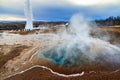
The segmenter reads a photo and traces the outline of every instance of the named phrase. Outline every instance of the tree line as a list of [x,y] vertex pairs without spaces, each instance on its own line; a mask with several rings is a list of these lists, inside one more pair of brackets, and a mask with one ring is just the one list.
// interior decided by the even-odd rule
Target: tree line
[[111,16],[112,17],[109,17],[103,20],[95,20],[96,23],[100,26],[111,26],[120,25],[120,16],[115,17]]

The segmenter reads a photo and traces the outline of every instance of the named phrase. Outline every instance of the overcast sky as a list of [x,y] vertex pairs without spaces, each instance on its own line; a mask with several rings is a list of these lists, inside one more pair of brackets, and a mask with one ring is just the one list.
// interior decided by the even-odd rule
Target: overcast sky
[[[56,21],[68,21],[71,17],[73,15],[78,13],[84,15],[86,18],[91,19],[103,19],[110,16],[120,16],[120,0],[31,0],[32,3],[33,13],[34,20]],[[24,11],[24,0],[0,0],[0,20],[25,20]]]

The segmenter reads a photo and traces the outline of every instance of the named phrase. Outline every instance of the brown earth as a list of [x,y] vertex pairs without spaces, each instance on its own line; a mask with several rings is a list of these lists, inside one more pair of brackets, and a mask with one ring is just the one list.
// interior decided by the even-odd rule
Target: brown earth
[[[66,74],[81,73],[83,71],[85,71],[85,75],[83,76],[77,77],[73,77],[67,78],[58,76],[53,74],[49,71],[45,69],[39,68],[37,67],[25,72],[22,74],[16,75],[12,77],[5,79],[6,80],[120,80],[120,71],[116,71],[117,70],[120,68],[120,65],[119,65],[115,63],[102,62],[100,63],[95,63],[92,65],[86,65],[82,67],[72,68],[62,68],[58,66],[50,64],[44,64],[44,66],[48,66],[49,67],[53,70],[57,72]],[[109,28],[101,28],[93,30],[93,34],[92,32],[91,35],[100,38],[104,35],[110,36],[110,39],[108,41],[113,44],[117,44],[119,43],[120,45],[120,27],[113,27]],[[14,58],[14,57],[19,55],[16,55],[20,53],[18,53],[13,56],[14,55],[10,55],[11,54],[15,52],[15,53],[19,51],[20,52],[22,47],[19,47],[17,48],[10,52],[13,52],[7,55],[7,57],[1,58],[0,59],[1,63],[0,61],[0,65],[2,64],[3,65],[9,60]],[[49,31],[50,30],[46,30],[45,33],[48,33]],[[100,35],[97,34],[101,33],[100,34]],[[2,60],[3,58],[3,62]],[[114,72],[115,70],[116,72]],[[9,56],[9,59],[8,57]]]
[[[96,37],[94,38],[99,38],[103,40],[105,40],[111,43],[112,44],[119,45],[120,43],[120,26],[116,27],[107,27],[95,28],[91,30],[91,36]],[[106,39],[103,39],[103,36],[105,38],[106,36]]]
[[[0,55],[0,68],[8,61],[18,56],[19,56],[23,49],[24,51],[24,49],[28,47],[26,46],[18,46],[13,48],[12,48],[10,52],[9,52],[5,55]],[[4,54],[4,53],[3,52],[3,54]]]
[[[114,72],[107,70],[100,71],[98,70],[96,72],[96,69],[94,73],[94,71],[89,72],[85,71],[85,73],[83,76],[73,77],[65,78],[67,77],[61,77],[57,75],[53,74],[48,70],[36,67],[37,68],[34,68],[25,72],[22,74],[16,75],[12,77],[5,79],[6,80],[120,80],[120,71],[116,72],[118,71]],[[95,66],[89,66],[88,68],[89,70]],[[104,67],[100,67],[100,66],[96,68],[100,69],[98,68],[103,69],[104,69]],[[67,72],[64,72],[65,70],[62,72],[65,73]],[[79,73],[81,70],[78,70]],[[85,70],[85,66],[84,69]],[[86,69],[87,71],[87,68]],[[69,70],[70,72],[70,69]]]
[[[10,77],[4,80],[120,80],[120,69],[119,71],[120,66],[120,65],[119,65],[116,63],[105,62],[101,61],[102,62],[92,64],[88,64],[81,67],[63,67],[49,63],[44,63],[41,65],[46,66],[50,68],[54,71],[60,73],[69,75],[70,74],[80,73],[84,71],[86,73],[82,76],[76,77],[70,77],[68,78],[59,76],[52,73],[48,70],[42,68],[36,67],[29,70],[21,74],[18,74],[14,76]],[[41,61],[41,60],[42,59],[38,60]],[[34,63],[33,65],[35,65]],[[37,63],[36,65],[38,65]]]

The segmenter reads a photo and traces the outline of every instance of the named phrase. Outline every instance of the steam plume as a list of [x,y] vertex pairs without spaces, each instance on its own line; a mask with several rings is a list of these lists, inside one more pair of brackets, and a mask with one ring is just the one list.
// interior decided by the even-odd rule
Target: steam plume
[[25,29],[29,29],[32,30],[33,29],[33,25],[32,18],[33,20],[32,7],[30,1],[31,0],[25,0],[25,15],[27,19],[27,23],[26,24]]
[[83,17],[78,14],[76,15],[75,15],[71,18],[71,22],[69,27],[69,31],[65,32],[65,31],[61,33],[61,34],[60,38],[58,42],[61,42],[55,46],[52,46],[51,48],[43,50],[39,55],[55,63],[56,64],[64,66],[81,66],[83,65],[91,62],[104,60],[107,61],[118,63],[120,64],[120,48],[116,46],[104,41],[97,38],[94,38],[90,36],[90,34],[91,26],[89,26],[89,22],[85,21]]

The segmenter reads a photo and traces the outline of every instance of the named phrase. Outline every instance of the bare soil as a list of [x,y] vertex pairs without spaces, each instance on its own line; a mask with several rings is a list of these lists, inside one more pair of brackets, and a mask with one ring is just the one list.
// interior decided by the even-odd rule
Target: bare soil
[[22,51],[23,50],[28,47],[24,46],[19,46],[14,48],[10,51],[10,52],[5,55],[1,55],[0,58],[0,68],[8,61],[18,56],[19,56]]
[[[44,66],[48,66],[49,67],[53,70],[60,73],[67,74],[82,73],[80,72],[85,71],[85,75],[84,76],[76,77],[68,77],[70,78],[61,77],[51,73],[51,72],[45,69],[39,68],[37,67],[27,71],[22,74],[19,74],[9,78],[5,79],[6,80],[120,80],[120,73],[119,68],[120,70],[120,65],[116,64],[117,63],[101,62],[101,63],[97,63],[85,65],[81,67],[68,68],[64,67],[65,68],[61,67],[60,67],[56,65],[50,64],[44,64]],[[110,39],[108,41],[112,44],[120,44],[120,27],[114,27],[106,28],[100,27],[102,28],[91,30],[94,32],[90,34],[94,37],[96,37],[101,38],[103,35],[110,36]],[[20,54],[21,51],[25,48],[26,48],[25,46],[21,46],[16,48],[11,51],[10,52],[7,56],[2,56],[2,58],[0,58],[0,66],[3,66],[8,60],[12,59]],[[52,31],[50,30],[47,30],[43,31],[43,33],[48,33]],[[23,33],[21,34],[23,35],[25,35],[29,33],[27,32]],[[55,30],[57,29],[53,30],[53,32],[57,31]],[[31,35],[33,33],[32,31]],[[18,34],[18,33],[14,33],[17,34]],[[38,60],[41,61],[43,60]],[[19,33],[20,34],[22,33]],[[116,71],[117,70],[119,71]]]
[[[116,72],[112,72],[108,70],[101,71],[89,72],[84,72],[86,73],[82,76],[76,77],[71,77],[67,78],[65,77],[61,77],[57,75],[53,74],[49,71],[41,68],[35,67],[37,68],[30,69],[32,70],[27,71],[22,74],[20,74],[9,78],[4,80],[25,80],[23,79],[28,80],[120,80],[120,71]],[[89,70],[95,66],[89,66],[88,68]],[[98,69],[101,68],[101,69],[104,67],[97,67]],[[79,71],[81,71],[80,69]]]

